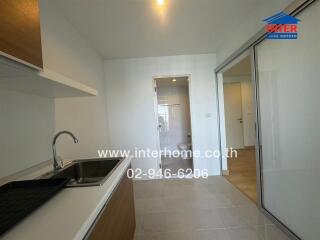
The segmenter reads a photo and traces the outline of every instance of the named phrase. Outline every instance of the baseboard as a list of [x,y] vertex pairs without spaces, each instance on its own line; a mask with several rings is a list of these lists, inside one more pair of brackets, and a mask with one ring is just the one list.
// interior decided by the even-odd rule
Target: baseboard
[[225,175],[229,175],[229,170],[222,170],[222,173],[225,177]]

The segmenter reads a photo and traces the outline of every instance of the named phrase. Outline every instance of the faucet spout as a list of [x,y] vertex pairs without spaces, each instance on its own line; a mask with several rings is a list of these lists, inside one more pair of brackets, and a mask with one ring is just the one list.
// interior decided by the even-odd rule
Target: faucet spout
[[64,130],[57,133],[54,137],[52,145],[53,155],[53,165],[54,171],[56,171],[63,168],[63,164],[62,160],[57,157],[56,146],[56,142],[59,136],[66,134],[72,137],[74,142],[74,143],[78,143],[79,141],[74,135],[72,132]]

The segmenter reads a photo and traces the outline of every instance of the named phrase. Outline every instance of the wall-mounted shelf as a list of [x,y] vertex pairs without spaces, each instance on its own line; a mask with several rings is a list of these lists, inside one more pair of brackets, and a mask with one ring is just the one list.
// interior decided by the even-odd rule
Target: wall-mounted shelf
[[87,96],[95,96],[99,93],[97,90],[62,75],[46,68],[42,71],[35,70],[16,62],[4,57],[0,56],[0,89],[22,92],[35,95],[52,98],[78,97]]

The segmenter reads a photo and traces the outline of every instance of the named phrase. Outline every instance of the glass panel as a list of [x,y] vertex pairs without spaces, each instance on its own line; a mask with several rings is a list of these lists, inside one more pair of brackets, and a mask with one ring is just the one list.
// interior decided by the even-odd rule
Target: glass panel
[[263,180],[263,197],[264,207],[277,218],[291,229],[299,237],[306,240],[318,240],[320,235],[320,157],[318,153],[320,147],[320,29],[320,2],[317,1],[297,17],[302,21],[299,25],[299,40],[283,41],[265,40],[257,46],[258,79],[259,103],[261,118],[262,168]]

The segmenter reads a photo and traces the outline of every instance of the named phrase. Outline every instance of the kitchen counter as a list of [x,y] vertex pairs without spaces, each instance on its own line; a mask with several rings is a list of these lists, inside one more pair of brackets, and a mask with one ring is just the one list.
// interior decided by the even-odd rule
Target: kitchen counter
[[102,186],[86,187],[66,188],[59,193],[5,234],[1,236],[1,239],[8,240],[15,240],[19,239],[28,240],[77,240],[83,239],[114,190],[125,173],[131,162],[131,158],[126,158],[114,171]]

